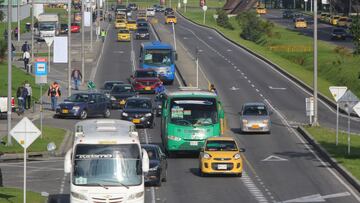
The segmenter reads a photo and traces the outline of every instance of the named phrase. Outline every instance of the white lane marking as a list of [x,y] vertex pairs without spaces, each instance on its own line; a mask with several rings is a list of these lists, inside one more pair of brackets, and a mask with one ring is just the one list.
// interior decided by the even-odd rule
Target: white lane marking
[[151,203],[155,203],[156,201],[155,196],[155,192],[154,187],[152,187],[150,188],[151,196]]
[[251,83],[251,80],[248,80],[248,83]]
[[259,93],[259,89],[255,89],[257,93],[258,91]]
[[61,184],[60,190],[60,194],[63,194],[64,190],[65,183],[67,175],[67,173],[64,173],[64,174]]
[[243,171],[243,174],[241,180],[243,183],[258,202],[268,202],[264,195],[263,194],[254,183],[245,171]]
[[350,193],[348,192],[341,192],[343,193],[339,193],[327,195],[323,196],[319,194],[310,195],[298,198],[285,201],[281,202],[283,203],[287,203],[304,202],[326,202],[326,199],[335,198],[341,197],[350,196]]
[[114,54],[123,54],[125,52],[121,50],[119,51],[113,51]]
[[230,88],[230,90],[235,91],[239,90],[239,88],[238,88],[234,86]]
[[187,37],[183,37],[184,40],[189,39]]
[[274,90],[285,90],[288,88],[282,87],[275,87],[269,86],[269,89]]
[[131,40],[131,58],[133,70],[134,72],[136,68],[135,56],[135,52],[134,49],[133,40]]
[[[104,50],[105,45],[107,42],[108,37],[105,37],[105,41],[102,44],[102,46],[99,58],[98,59],[96,65],[92,70],[90,76],[90,80],[93,81],[94,81],[95,77],[96,74],[99,66],[99,64],[102,58]],[[109,23],[106,29],[107,34],[108,33],[110,25]]]
[[254,88],[256,86],[254,84],[250,84],[252,85],[250,86]]
[[267,161],[288,161],[288,159],[282,158],[278,156],[272,155],[270,155],[270,156],[262,160],[262,161],[266,162]]
[[231,52],[232,50],[231,49],[227,49],[227,52]]
[[214,39],[212,37],[208,37],[208,39]]

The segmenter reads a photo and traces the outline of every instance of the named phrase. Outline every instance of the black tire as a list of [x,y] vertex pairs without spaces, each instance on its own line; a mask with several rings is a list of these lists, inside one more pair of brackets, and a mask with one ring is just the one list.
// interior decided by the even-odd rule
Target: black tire
[[108,108],[107,107],[104,113],[104,118],[109,118],[111,115],[110,109]]
[[88,116],[87,111],[84,109],[80,114],[80,119],[85,120]]
[[242,177],[242,173],[238,173],[240,174],[236,174],[237,177]]

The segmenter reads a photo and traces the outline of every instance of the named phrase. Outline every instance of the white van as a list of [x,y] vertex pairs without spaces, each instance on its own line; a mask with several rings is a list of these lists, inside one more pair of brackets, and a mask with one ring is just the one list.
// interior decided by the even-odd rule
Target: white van
[[70,203],[77,203],[94,202],[103,203],[115,202],[130,203],[144,203],[145,196],[144,185],[144,173],[148,172],[149,168],[149,159],[146,151],[141,149],[138,134],[133,123],[127,121],[108,119],[97,119],[78,122],[75,127],[75,134],[74,143],[72,149],[68,151],[65,157],[65,162],[64,169],[65,173],[70,173]]
[[36,34],[38,35],[40,40],[42,40],[46,37],[53,37],[59,35],[60,29],[59,21],[59,17],[58,14],[42,13],[44,14],[40,14],[38,18],[38,25]]

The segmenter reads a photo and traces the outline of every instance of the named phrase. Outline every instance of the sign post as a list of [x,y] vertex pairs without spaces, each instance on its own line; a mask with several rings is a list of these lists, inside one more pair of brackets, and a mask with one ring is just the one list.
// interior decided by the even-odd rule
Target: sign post
[[338,136],[339,118],[339,102],[338,102],[340,98],[344,95],[347,90],[347,87],[343,86],[330,86],[329,89],[336,102],[337,109],[336,118],[336,147],[338,144]]
[[203,24],[205,24],[206,20],[206,15],[207,7],[205,4],[202,8],[204,12]]
[[186,13],[187,0],[183,0],[184,8],[184,13]]
[[309,121],[311,125],[312,122],[312,118],[314,115],[314,97],[309,97],[311,98],[305,98],[306,108],[306,116],[309,116]]
[[43,107],[42,88],[44,84],[47,84],[47,73],[48,75],[46,59],[44,58],[37,58],[35,64],[35,83],[40,85],[40,121],[41,137],[42,139],[43,125]]
[[46,37],[44,38],[46,43],[48,47],[48,70],[50,73],[51,68],[50,70],[50,64],[51,60],[50,58],[51,50],[51,46],[54,40],[54,37]]
[[24,148],[24,175],[23,196],[23,202],[26,203],[26,168],[27,148],[38,138],[41,133],[37,127],[26,117],[25,117],[10,131],[10,135]]

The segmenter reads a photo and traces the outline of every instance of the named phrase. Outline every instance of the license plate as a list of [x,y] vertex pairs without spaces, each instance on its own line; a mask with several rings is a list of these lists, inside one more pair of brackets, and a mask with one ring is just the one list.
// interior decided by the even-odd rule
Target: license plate
[[255,124],[251,126],[253,127],[252,128],[256,129],[259,128],[259,125]]
[[193,146],[198,146],[198,142],[196,141],[190,141],[190,145]]
[[121,105],[125,104],[125,100],[121,100],[120,103]]
[[145,90],[151,90],[151,87],[145,87]]
[[136,124],[139,124],[140,123],[140,119],[133,119],[132,122]]
[[63,108],[62,113],[69,113],[69,110],[65,109],[64,110]]
[[227,165],[223,164],[218,164],[217,167],[217,169],[222,170],[226,170],[227,169]]

